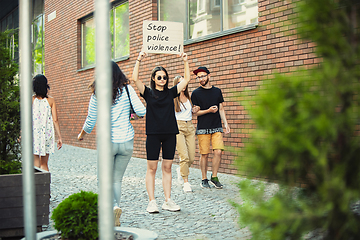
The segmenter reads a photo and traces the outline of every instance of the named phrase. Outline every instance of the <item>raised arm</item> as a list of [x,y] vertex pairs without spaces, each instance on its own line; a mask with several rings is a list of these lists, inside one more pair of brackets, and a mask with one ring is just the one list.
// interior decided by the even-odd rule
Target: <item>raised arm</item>
[[184,80],[179,83],[177,89],[177,93],[179,94],[188,84],[190,80],[190,70],[188,60],[188,55],[186,53],[182,53],[178,56],[181,57],[183,59],[184,63]]
[[146,57],[146,53],[142,51],[141,51],[135,63],[134,69],[133,72],[132,78],[136,86],[141,94],[144,94],[145,88],[145,87],[142,81],[140,80],[139,79],[139,70],[141,61]]

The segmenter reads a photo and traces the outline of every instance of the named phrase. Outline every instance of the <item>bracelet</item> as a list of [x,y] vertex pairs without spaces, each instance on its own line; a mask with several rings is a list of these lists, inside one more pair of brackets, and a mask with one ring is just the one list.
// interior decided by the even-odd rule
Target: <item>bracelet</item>
[[136,61],[142,62],[141,61],[137,59]]

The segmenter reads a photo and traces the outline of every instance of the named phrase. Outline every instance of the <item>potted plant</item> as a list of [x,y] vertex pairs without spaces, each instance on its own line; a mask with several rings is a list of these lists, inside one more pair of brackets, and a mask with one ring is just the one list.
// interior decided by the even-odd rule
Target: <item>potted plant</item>
[[[37,233],[37,239],[40,240],[61,239],[75,240],[96,240],[99,238],[98,227],[98,194],[91,192],[82,191],[71,195],[62,201],[53,211],[52,218],[54,221],[54,228],[58,231],[50,231],[39,233]],[[130,240],[132,239],[137,240],[152,240],[157,238],[157,233],[150,231],[141,229],[124,227],[115,227],[114,240],[124,240],[122,239]]]
[[[0,115],[0,213],[0,238],[5,237],[20,237],[24,235],[23,208],[22,182],[20,145],[19,141],[20,133],[20,107],[19,84],[17,76],[18,70],[18,64],[12,59],[11,55],[10,42],[15,42],[16,46],[17,33],[13,30],[9,30],[4,32],[0,32],[0,108],[2,112]],[[37,168],[35,168],[35,178],[37,223],[38,231],[41,231],[41,226],[49,224],[50,182],[50,173]],[[11,41],[12,37],[16,41]]]

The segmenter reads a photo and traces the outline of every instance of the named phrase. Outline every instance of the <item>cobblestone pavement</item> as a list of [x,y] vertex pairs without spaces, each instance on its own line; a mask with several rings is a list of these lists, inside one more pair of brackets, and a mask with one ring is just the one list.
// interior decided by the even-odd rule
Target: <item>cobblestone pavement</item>
[[[218,174],[219,179],[224,185],[224,189],[204,189],[200,188],[201,173],[200,169],[191,168],[189,179],[193,189],[193,193],[184,193],[181,185],[177,182],[176,165],[172,167],[173,181],[171,197],[181,208],[181,212],[169,212],[160,209],[164,199],[161,180],[161,167],[159,163],[156,180],[155,196],[160,210],[160,214],[150,214],[146,212],[148,200],[145,184],[146,159],[132,158],[125,173],[122,186],[122,198],[121,198],[123,213],[121,217],[121,226],[128,227],[142,228],[154,231],[159,235],[159,240],[168,239],[183,239],[187,240],[194,239],[204,240],[217,239],[250,239],[250,232],[246,229],[240,229],[237,223],[238,213],[229,203],[228,199],[240,203],[239,190],[235,184],[241,179],[236,176],[225,174]],[[97,151],[68,145],[64,145],[62,149],[51,155],[49,159],[49,167],[51,174],[51,189],[50,212],[65,198],[82,190],[98,192],[96,175],[97,167]],[[52,219],[45,230],[54,230]]]

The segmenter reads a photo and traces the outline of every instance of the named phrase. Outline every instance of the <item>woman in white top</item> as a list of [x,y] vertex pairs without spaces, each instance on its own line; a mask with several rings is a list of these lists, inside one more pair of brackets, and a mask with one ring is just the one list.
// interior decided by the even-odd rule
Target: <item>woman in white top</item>
[[[193,162],[195,157],[195,129],[192,122],[192,115],[193,111],[197,111],[199,107],[193,107],[191,102],[189,93],[187,85],[180,93],[178,97],[174,98],[175,114],[178,126],[179,132],[176,137],[177,137],[177,141],[176,148],[177,149],[180,161],[180,166],[178,169],[178,175],[182,177],[184,183],[183,188],[184,192],[190,192],[192,191],[190,183],[188,181],[189,169]],[[174,86],[183,80],[183,76],[176,76],[173,81]]]

